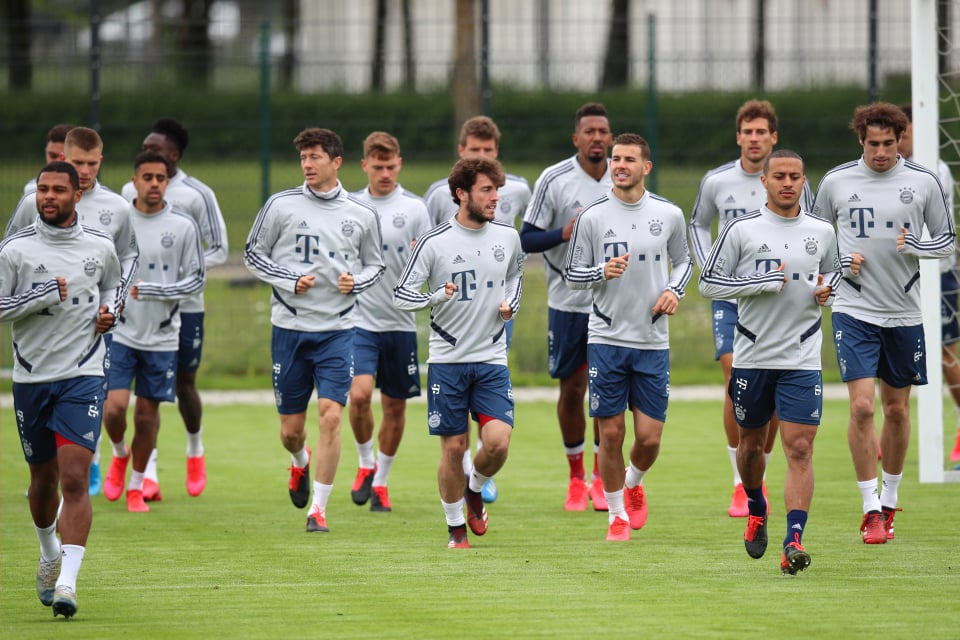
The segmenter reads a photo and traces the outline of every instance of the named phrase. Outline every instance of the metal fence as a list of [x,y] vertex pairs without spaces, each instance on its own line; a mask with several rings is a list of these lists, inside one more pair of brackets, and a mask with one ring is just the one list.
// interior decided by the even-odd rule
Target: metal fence
[[[835,84],[867,85],[875,75],[878,82],[891,75],[909,73],[909,0],[408,0],[284,0],[276,3],[251,0],[145,0],[138,2],[63,0],[44,3],[8,0],[10,5],[35,6],[26,16],[7,10],[3,35],[3,67],[9,80],[25,66],[33,69],[26,86],[32,90],[89,89],[90,56],[98,51],[102,91],[144,91],[172,85],[185,90],[258,90],[260,60],[270,63],[272,83],[299,91],[398,89],[426,90],[449,86],[459,56],[469,54],[489,64],[475,72],[488,74],[492,84],[555,90],[596,91],[608,70],[629,86],[646,86],[653,78],[662,91],[807,88]],[[942,18],[954,25],[960,17],[947,1]],[[960,51],[944,52],[945,64],[956,65]],[[93,42],[91,24],[98,23],[98,40]]]

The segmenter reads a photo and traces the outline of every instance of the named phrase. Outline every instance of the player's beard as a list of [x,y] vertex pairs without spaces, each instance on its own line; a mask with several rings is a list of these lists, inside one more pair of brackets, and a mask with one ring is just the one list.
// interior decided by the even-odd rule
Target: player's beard
[[490,220],[485,213],[484,207],[476,205],[469,196],[466,204],[467,218],[471,221],[480,224],[484,224],[490,221]]
[[39,211],[41,220],[50,226],[59,227],[69,226],[69,223],[73,218],[75,214],[75,210],[71,209],[58,208],[56,213],[53,217],[49,217],[41,211]]

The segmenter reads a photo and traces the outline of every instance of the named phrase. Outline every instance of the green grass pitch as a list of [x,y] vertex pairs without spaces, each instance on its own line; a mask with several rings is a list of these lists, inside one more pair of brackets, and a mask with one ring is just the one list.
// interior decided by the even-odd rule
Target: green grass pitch
[[[160,471],[164,499],[147,514],[128,514],[123,503],[94,497],[94,524],[78,585],[79,611],[73,620],[56,619],[36,598],[34,581],[38,547],[23,492],[28,480],[10,406],[0,406],[0,637],[7,638],[408,638],[852,638],[869,632],[887,638],[956,638],[960,595],[958,561],[952,550],[957,529],[960,486],[918,484],[915,438],[906,467],[895,541],[870,547],[859,540],[860,503],[845,437],[847,402],[827,401],[815,451],[816,491],[804,543],[814,559],[809,569],[793,579],[779,576],[779,545],[784,533],[782,491],[785,462],[778,445],[767,473],[771,497],[770,548],[762,560],[749,559],[742,545],[743,520],[726,517],[731,479],[716,402],[675,401],[670,406],[660,458],[645,480],[650,504],[649,523],[627,543],[605,542],[606,514],[563,511],[567,472],[552,402],[520,402],[509,460],[498,478],[501,499],[489,507],[491,528],[485,537],[470,536],[470,550],[450,550],[436,485],[439,442],[426,434],[424,403],[410,404],[406,434],[389,481],[394,511],[383,515],[352,505],[348,491],[357,466],[348,424],[343,426],[343,454],[328,512],[329,535],[304,532],[306,512],[290,505],[286,487],[288,457],[279,444],[277,416],[271,406],[207,406],[204,419],[209,483],[202,497],[189,498],[184,488],[184,430],[173,406],[163,408]],[[308,443],[316,440],[315,407],[310,408]],[[109,446],[103,446],[104,466],[109,465]]]

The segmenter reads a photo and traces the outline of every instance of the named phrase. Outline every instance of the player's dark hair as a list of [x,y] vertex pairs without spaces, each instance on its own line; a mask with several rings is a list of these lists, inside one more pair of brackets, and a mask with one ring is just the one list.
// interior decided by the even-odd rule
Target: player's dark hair
[[503,186],[505,182],[505,174],[502,167],[498,161],[484,157],[473,156],[461,159],[454,165],[448,178],[448,183],[453,200],[458,205],[462,203],[456,193],[458,188],[469,192],[476,183],[478,175],[486,175],[498,188]]
[[44,166],[37,175],[38,182],[41,174],[46,173],[63,173],[68,175],[71,186],[76,190],[80,190],[80,183],[78,173],[73,165],[64,161],[54,161]]
[[324,128],[308,128],[301,131],[295,138],[293,142],[298,151],[315,146],[321,146],[326,154],[333,160],[338,157],[343,157],[343,144],[339,136],[331,130]]
[[64,143],[67,133],[74,128],[74,125],[68,124],[57,124],[48,131],[46,138],[47,143],[53,142],[54,143]]
[[168,177],[173,173],[173,164],[163,155],[155,151],[142,151],[136,155],[133,165],[135,174],[141,165],[149,163],[161,163],[165,166]]
[[593,116],[607,117],[607,113],[605,107],[602,103],[594,102],[588,102],[581,106],[575,113],[575,131],[579,129],[580,122],[584,117]]
[[771,160],[778,158],[791,158],[799,160],[803,169],[805,170],[805,164],[802,157],[795,151],[788,149],[777,149],[770,153],[767,157],[763,165],[762,171],[764,175],[767,175]]
[[651,156],[651,151],[648,142],[640,135],[633,133],[621,133],[613,140],[613,146],[620,145],[631,145],[638,146],[641,150],[641,155],[643,159],[650,160]]
[[860,141],[865,140],[867,128],[872,126],[882,129],[891,128],[898,141],[910,122],[901,108],[893,104],[882,102],[878,102],[867,105],[859,106],[855,111],[850,127],[855,131]]
[[177,149],[181,158],[189,143],[189,136],[188,131],[178,119],[170,117],[164,117],[156,120],[151,127],[151,132],[165,136]]

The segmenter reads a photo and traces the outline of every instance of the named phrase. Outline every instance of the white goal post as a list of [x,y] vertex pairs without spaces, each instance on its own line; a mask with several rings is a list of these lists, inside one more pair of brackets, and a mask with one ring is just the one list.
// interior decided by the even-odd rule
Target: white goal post
[[[947,480],[960,480],[960,472],[944,472],[944,432],[940,289],[940,276],[938,260],[926,259],[920,261],[921,291],[921,304],[926,344],[928,384],[918,388],[918,454],[919,482],[924,483],[942,483]],[[936,173],[939,160],[939,100],[937,0],[911,0],[911,74],[914,146],[912,159]]]

